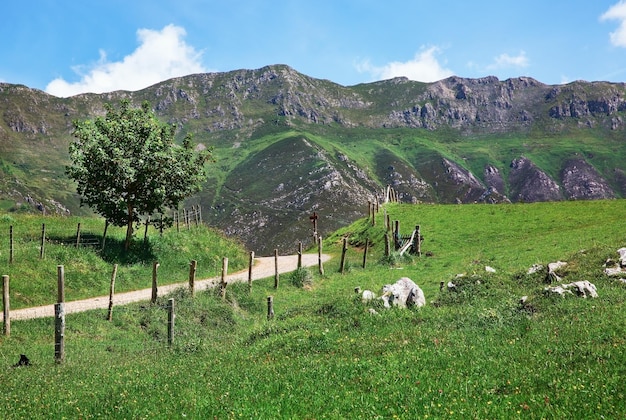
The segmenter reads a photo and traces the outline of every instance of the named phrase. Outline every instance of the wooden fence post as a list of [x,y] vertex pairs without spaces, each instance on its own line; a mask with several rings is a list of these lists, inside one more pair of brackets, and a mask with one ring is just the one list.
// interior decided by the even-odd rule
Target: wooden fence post
[[298,257],[297,267],[298,269],[302,268],[302,259],[303,249],[303,245],[302,241],[299,241],[298,245],[298,249],[297,253]]
[[223,260],[221,277],[220,288],[220,294],[223,300],[225,300],[226,296],[226,285],[227,287],[226,279],[228,268],[228,258],[224,256]]
[[5,336],[10,336],[10,309],[9,286],[9,275],[2,275],[3,285],[3,313],[4,317],[3,321],[4,325],[3,331]]
[[401,247],[400,240],[399,221],[400,220],[395,220],[394,223],[394,250],[397,250]]
[[12,264],[14,260],[14,250],[13,231],[13,225],[10,225],[9,239],[10,245],[9,260],[9,264]]
[[342,250],[340,266],[340,270],[339,270],[341,274],[344,274],[345,268],[345,262],[347,250],[347,239],[345,236],[343,239],[343,243]]
[[154,262],[153,264],[152,279],[152,290],[151,303],[156,303],[158,291],[157,286],[157,271],[160,264],[158,262]]
[[254,263],[254,258],[255,254],[254,251],[250,251],[249,258],[248,278],[248,289],[250,293],[252,286],[252,271]]
[[57,302],[60,303],[64,303],[65,301],[65,297],[64,284],[65,280],[64,267],[63,265],[58,265],[57,268],[57,277],[58,293],[58,297]]
[[318,226],[317,219],[318,221],[318,216],[316,212],[313,212],[313,215],[309,217],[313,224],[313,238],[317,238],[318,236]]
[[80,221],[77,225],[76,239],[75,246],[77,249],[80,245],[80,240],[81,228],[81,224]]
[[275,270],[274,283],[274,288],[277,289],[279,285],[279,278],[278,259],[278,249],[274,249]]
[[40,259],[43,259],[45,254],[45,223],[43,223],[42,226],[41,242],[40,251]]
[[267,319],[270,320],[274,318],[273,300],[273,296],[268,296],[267,299]]
[[55,363],[61,363],[65,360],[64,343],[65,321],[65,314],[64,305],[65,299],[64,284],[65,278],[63,265],[58,265],[57,268],[58,296],[57,302],[54,306],[55,312]]
[[64,303],[60,302],[54,305],[55,317],[55,363],[59,364],[63,362],[65,358],[64,343],[65,321],[65,316]]
[[367,256],[368,252],[369,242],[369,238],[366,238],[366,242],[365,242],[363,258],[362,268],[365,269],[366,267]]
[[322,260],[322,237],[320,236],[318,236],[318,263],[319,271],[320,275],[324,276],[324,270]]
[[109,302],[107,319],[108,321],[112,321],[113,300],[115,283],[116,275],[118,267],[118,265],[114,264],[110,285],[110,289]]
[[190,264],[189,281],[189,287],[190,293],[193,298],[195,290],[195,280],[197,268],[197,262],[196,260],[192,260]]
[[421,231],[420,225],[416,225],[416,236],[414,239],[414,246],[417,256],[421,256],[421,236],[420,229]]
[[173,343],[174,338],[175,318],[175,308],[174,299],[170,298],[168,301],[168,307],[167,305],[168,313],[168,346],[171,347]]
[[390,240],[389,235],[387,232],[384,237],[385,239],[385,255],[387,258],[390,254]]

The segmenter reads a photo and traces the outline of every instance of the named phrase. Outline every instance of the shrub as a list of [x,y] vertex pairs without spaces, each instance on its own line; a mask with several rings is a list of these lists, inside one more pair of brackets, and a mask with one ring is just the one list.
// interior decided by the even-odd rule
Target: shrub
[[306,286],[308,287],[312,286],[313,280],[313,276],[311,272],[307,267],[301,267],[296,270],[290,275],[290,280],[293,286],[302,288]]

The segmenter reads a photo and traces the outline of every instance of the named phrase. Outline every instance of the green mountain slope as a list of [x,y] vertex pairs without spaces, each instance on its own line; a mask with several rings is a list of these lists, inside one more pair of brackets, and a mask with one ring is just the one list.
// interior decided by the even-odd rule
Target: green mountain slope
[[91,118],[104,112],[103,105],[127,98],[138,105],[147,99],[164,121],[177,124],[179,137],[192,132],[197,143],[214,148],[216,162],[208,166],[209,178],[202,193],[190,200],[190,204],[202,204],[207,221],[242,239],[252,249],[264,255],[276,248],[291,249],[311,227],[308,217],[314,211],[320,215],[320,233],[324,235],[367,212],[367,201],[379,198],[386,185],[393,185],[402,201],[454,203],[619,198],[626,194],[626,142],[626,89],[623,84],[578,82],[552,87],[526,77],[501,81],[492,77],[477,79],[449,78],[429,85],[402,78],[348,87],[302,75],[287,66],[277,65],[259,69],[193,75],[169,80],[139,91],[81,95],[59,99],[21,85],[0,84],[0,207],[7,209],[44,209],[49,212],[80,214],[90,210],[81,208],[73,187],[64,174],[72,120]]

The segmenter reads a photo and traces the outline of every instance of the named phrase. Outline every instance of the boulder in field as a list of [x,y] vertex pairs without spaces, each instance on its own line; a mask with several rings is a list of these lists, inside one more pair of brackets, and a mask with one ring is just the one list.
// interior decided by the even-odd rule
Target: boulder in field
[[420,307],[426,304],[424,293],[421,288],[408,277],[402,277],[393,285],[384,285],[382,298],[385,307],[395,306],[400,307],[415,306]]
[[594,298],[598,297],[596,286],[588,281],[578,281],[567,284],[563,284],[555,286],[546,287],[544,290],[549,293],[555,293],[565,297],[565,294],[570,294],[574,295],[574,291],[579,296],[585,298],[589,296],[590,297]]

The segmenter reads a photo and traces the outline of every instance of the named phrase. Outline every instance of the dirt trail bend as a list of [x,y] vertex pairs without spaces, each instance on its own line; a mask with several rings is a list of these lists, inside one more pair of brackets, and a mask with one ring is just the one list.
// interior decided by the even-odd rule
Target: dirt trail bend
[[[67,314],[97,309],[108,308],[109,296],[103,296],[74,301],[65,302],[65,313]],[[19,309],[10,311],[10,319],[14,320],[49,317],[54,317],[54,304],[36,307]],[[274,276],[276,267],[273,255],[272,257],[256,257],[252,272],[252,279],[256,280]],[[114,306],[124,305],[134,302],[150,300],[152,296],[152,288],[114,294],[113,300]],[[278,274],[288,273],[297,269],[298,255],[278,256]],[[221,276],[207,279],[195,281],[195,290],[200,291],[215,287],[221,280]],[[228,283],[247,281],[248,277],[248,269],[225,276]],[[186,282],[160,286],[158,288],[158,295],[164,295],[180,287],[185,287],[189,284]],[[302,264],[304,267],[318,265],[318,254],[302,254]],[[322,254],[322,263],[330,260],[330,255]],[[3,313],[0,313],[0,320],[3,320]]]

